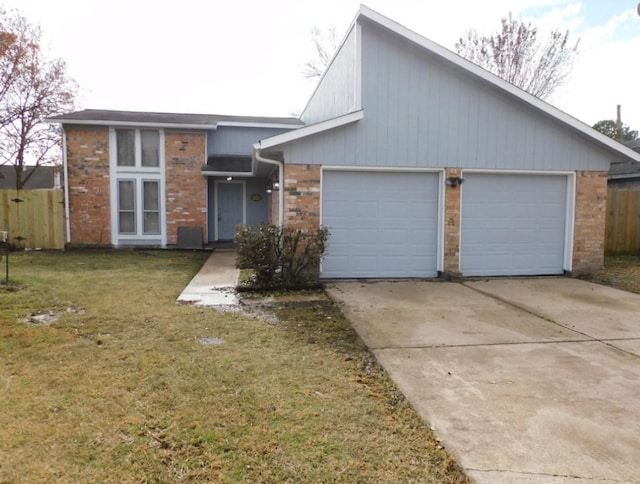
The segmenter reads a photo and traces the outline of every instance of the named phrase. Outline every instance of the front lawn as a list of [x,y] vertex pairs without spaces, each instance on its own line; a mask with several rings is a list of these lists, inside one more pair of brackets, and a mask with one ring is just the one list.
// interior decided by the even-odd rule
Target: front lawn
[[172,482],[188,480],[207,482],[399,482],[466,482],[464,476],[358,339],[336,306],[325,299],[311,303],[274,303],[252,314],[228,313],[174,303],[176,297],[204,262],[207,254],[164,251],[21,253],[11,255],[11,278],[19,284],[0,288],[0,482]]

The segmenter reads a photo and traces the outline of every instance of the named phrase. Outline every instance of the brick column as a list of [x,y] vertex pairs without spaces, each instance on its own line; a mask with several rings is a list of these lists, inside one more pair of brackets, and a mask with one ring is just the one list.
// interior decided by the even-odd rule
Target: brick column
[[207,227],[207,179],[202,175],[201,170],[206,163],[206,133],[191,133],[165,132],[166,193],[166,209],[167,245],[173,245],[177,243],[177,229],[182,226],[189,227],[202,227],[203,233],[203,239],[206,243]]
[[604,246],[606,211],[607,181],[607,172],[587,171],[577,171],[576,177],[575,212],[573,260],[572,274],[576,275],[600,270],[604,263]]
[[111,245],[111,221],[109,167],[109,130],[105,127],[95,127],[65,126],[67,149],[68,181],[66,180],[69,192],[69,219],[72,245]]
[[[461,194],[462,186],[453,187],[445,184],[444,230],[444,276],[455,277],[461,276],[459,263],[460,249],[460,232]],[[445,171],[445,178],[461,176],[461,170],[457,168],[447,168]]]
[[300,229],[315,229],[319,228],[320,220],[320,165],[300,164],[287,164],[285,167],[284,187],[280,188],[284,190],[284,226]]

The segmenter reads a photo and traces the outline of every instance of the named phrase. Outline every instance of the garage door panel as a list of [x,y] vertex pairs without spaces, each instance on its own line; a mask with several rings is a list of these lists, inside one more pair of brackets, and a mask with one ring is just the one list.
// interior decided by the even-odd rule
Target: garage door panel
[[461,271],[467,276],[562,274],[564,258],[567,180],[565,175],[494,174],[467,173],[462,191],[461,248]]
[[395,277],[432,277],[437,275],[438,180],[438,173],[407,173],[331,171],[323,171],[322,207],[322,223],[331,230],[325,258],[322,265],[322,277],[368,277],[372,278]]

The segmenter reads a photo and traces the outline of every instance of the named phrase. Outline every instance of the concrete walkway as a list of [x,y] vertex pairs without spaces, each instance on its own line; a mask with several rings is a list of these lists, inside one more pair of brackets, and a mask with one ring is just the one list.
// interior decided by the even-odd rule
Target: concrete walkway
[[234,307],[239,305],[239,300],[235,292],[240,270],[235,267],[236,255],[235,250],[215,250],[198,273],[194,277],[176,300],[181,303],[190,303],[203,306],[214,307]]
[[354,327],[415,408],[430,425],[469,476],[477,483],[508,484],[640,483],[640,296],[570,278],[524,278],[474,281],[462,284],[420,281],[386,282],[339,282],[328,285],[328,293],[340,303]]

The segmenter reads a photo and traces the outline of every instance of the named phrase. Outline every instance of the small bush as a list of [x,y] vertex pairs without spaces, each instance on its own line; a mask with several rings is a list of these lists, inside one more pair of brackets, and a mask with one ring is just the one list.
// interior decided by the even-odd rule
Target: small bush
[[255,289],[302,288],[317,285],[319,276],[319,265],[325,251],[329,233],[327,227],[311,230],[295,229],[262,223],[257,227],[245,226],[239,227],[235,239],[238,256],[236,264],[238,268],[245,269],[249,268],[254,270],[254,277],[250,285]]

